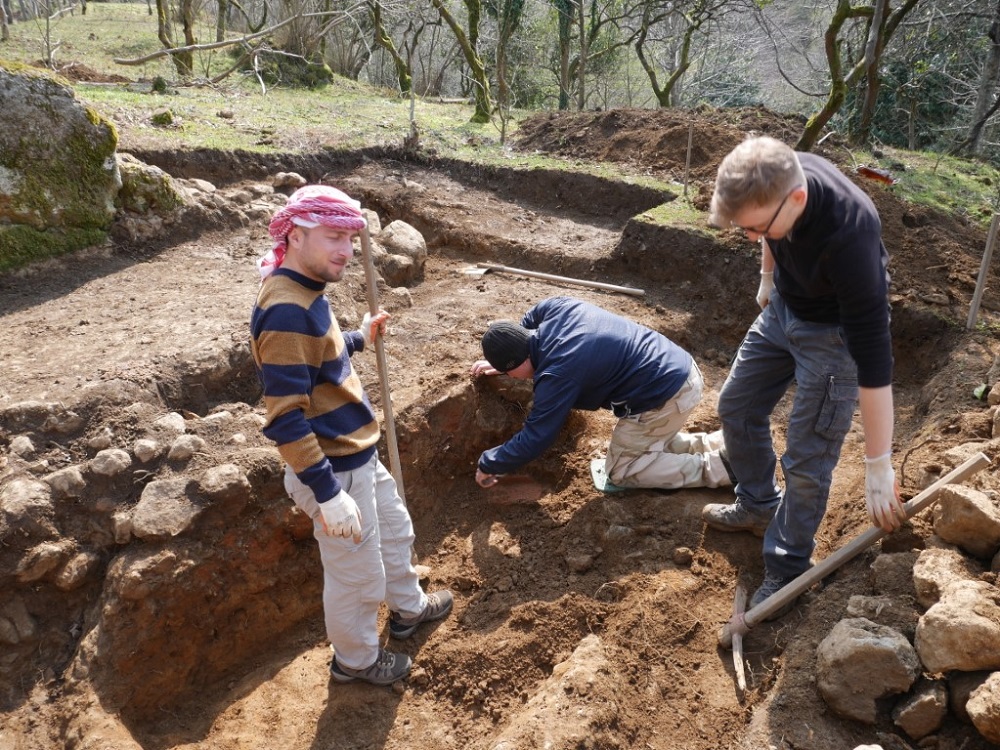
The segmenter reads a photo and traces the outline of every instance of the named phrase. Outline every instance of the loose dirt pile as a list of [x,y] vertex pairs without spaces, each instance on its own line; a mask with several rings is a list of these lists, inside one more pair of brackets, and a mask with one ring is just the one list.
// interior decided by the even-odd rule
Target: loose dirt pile
[[[639,747],[701,750],[748,747],[830,749],[880,741],[887,750],[914,746],[891,721],[889,700],[873,726],[835,718],[815,686],[816,647],[842,617],[850,595],[871,593],[875,548],[847,565],[785,618],[751,630],[746,642],[751,688],[738,695],[730,653],[717,649],[717,628],[729,618],[736,580],[755,586],[762,574],[759,539],[705,530],[699,509],[728,498],[728,490],[596,492],[589,477],[589,459],[602,455],[614,420],[609,413],[575,414],[552,449],[526,469],[532,479],[498,499],[472,481],[476,456],[516,431],[530,395],[501,380],[474,383],[467,374],[488,321],[518,318],[532,303],[556,293],[580,296],[659,330],[693,352],[709,387],[691,427],[716,429],[715,398],[740,339],[756,313],[756,250],[736,234],[653,227],[640,214],[670,197],[650,190],[568,173],[523,173],[433,161],[148,151],[125,129],[122,147],[178,177],[212,180],[220,189],[143,246],[124,241],[0,279],[0,348],[7,354],[0,386],[0,500],[0,623],[6,648],[0,656],[0,748],[406,748]],[[400,218],[422,231],[431,251],[421,279],[407,288],[379,287],[380,300],[393,316],[386,344],[407,499],[417,527],[417,553],[431,571],[429,585],[456,591],[453,617],[400,646],[414,657],[415,673],[398,689],[329,684],[320,609],[318,557],[307,526],[282,493],[277,455],[259,433],[260,402],[247,348],[247,322],[257,286],[254,259],[267,248],[268,174],[291,170],[344,187],[388,223]],[[884,184],[865,183],[880,209],[892,260],[898,422],[895,461],[906,495],[916,494],[949,448],[976,441],[992,456],[993,412],[971,394],[977,385],[996,380],[998,280],[990,274],[979,331],[963,330],[986,236],[982,230],[902,204]],[[754,109],[736,113],[618,112],[541,116],[522,127],[520,146],[688,180],[695,206],[703,207],[718,160],[751,129],[785,137],[796,124]],[[816,553],[823,558],[865,529],[861,427],[856,423],[844,449]],[[641,299],[497,273],[472,278],[461,269],[481,260],[645,289]],[[360,262],[330,294],[344,326],[356,326],[367,305]],[[973,750],[990,746],[970,725],[950,716],[927,747]],[[882,552],[919,551],[931,536],[927,518],[882,542]],[[354,363],[379,407],[374,357],[361,354]],[[969,484],[997,491],[992,471]]]

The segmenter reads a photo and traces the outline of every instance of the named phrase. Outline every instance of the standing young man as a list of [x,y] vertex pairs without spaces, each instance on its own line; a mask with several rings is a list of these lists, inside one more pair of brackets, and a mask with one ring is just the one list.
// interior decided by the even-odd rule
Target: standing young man
[[503,444],[481,454],[475,480],[484,488],[495,484],[497,476],[511,472],[542,454],[554,441],[572,409],[610,409],[619,419],[614,429],[605,461],[606,475],[615,486],[652,488],[715,487],[732,484],[724,462],[721,433],[681,433],[685,420],[701,400],[703,385],[700,370],[687,352],[662,334],[584,301],[568,297],[550,297],[526,312],[520,325],[505,320],[492,324],[481,339],[485,358],[471,366],[474,376],[505,374],[517,379],[532,379],[534,392],[531,410],[521,430]]
[[411,548],[415,538],[411,519],[391,476],[376,456],[380,427],[349,357],[383,333],[388,314],[365,315],[361,330],[342,333],[324,293],[327,283],[339,281],[354,254],[353,239],[365,225],[359,203],[335,188],[313,184],[296,191],[270,221],[269,231],[276,245],[259,263],[263,279],[251,320],[252,352],[262,384],[267,415],[263,433],[275,442],[286,464],[285,487],[298,507],[313,519],[324,572],[324,609],[327,634],[335,653],[330,668],[333,679],[342,683],[357,679],[385,686],[408,675],[411,665],[409,656],[380,648],[376,622],[380,603],[385,600],[390,610],[389,633],[398,640],[411,636],[419,624],[448,616],[453,604],[451,593],[445,590],[426,596],[411,563]]
[[[880,221],[872,200],[828,161],[812,154],[798,153],[773,138],[757,137],[738,145],[720,164],[711,205],[711,221],[718,226],[737,226],[762,247],[761,279],[757,300],[762,310],[744,339],[720,395],[718,408],[730,465],[737,480],[735,504],[707,504],[702,513],[708,526],[725,531],[749,530],[764,537],[765,578],[749,604],[755,607],[810,567],[815,535],[826,509],[832,475],[859,400],[864,431],[866,462],[866,503],[872,522],[890,532],[905,520],[891,459],[893,431],[892,358],[889,319],[887,252],[882,242]],[[786,431],[786,451],[781,458],[784,492],[775,481],[776,460],[770,430],[770,414],[794,379],[796,392]]]

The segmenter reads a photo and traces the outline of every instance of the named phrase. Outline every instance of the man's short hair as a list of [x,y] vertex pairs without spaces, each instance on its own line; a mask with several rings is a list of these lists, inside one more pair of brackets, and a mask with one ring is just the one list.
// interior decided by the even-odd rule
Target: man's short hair
[[763,206],[782,198],[798,185],[805,185],[806,180],[797,156],[791,147],[771,137],[761,136],[747,139],[731,151],[723,160],[719,167],[714,191],[711,202],[710,221],[715,226],[726,227],[741,210],[748,206]]

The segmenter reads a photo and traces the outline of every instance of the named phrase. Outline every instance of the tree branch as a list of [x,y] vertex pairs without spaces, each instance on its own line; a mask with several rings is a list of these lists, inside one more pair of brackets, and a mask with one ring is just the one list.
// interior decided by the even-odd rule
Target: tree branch
[[127,59],[113,58],[113,62],[124,65],[139,65],[161,57],[197,50],[201,51],[215,49],[245,43],[258,38],[269,35],[280,28],[300,18],[323,17],[342,14],[342,11],[328,11],[295,15],[258,33],[220,42],[190,45],[182,47],[162,49],[140,58]]

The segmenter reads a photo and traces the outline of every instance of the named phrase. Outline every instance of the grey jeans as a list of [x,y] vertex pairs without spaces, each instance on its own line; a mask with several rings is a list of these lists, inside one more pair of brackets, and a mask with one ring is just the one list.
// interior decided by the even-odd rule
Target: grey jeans
[[[776,513],[764,537],[764,560],[768,575],[793,577],[807,570],[815,542],[814,537],[825,512],[833,473],[858,401],[857,367],[845,344],[842,327],[802,321],[791,312],[777,293],[772,293],[770,302],[753,323],[739,349],[720,396],[718,408],[730,465],[737,479],[736,494],[739,502],[761,513],[777,505]],[[770,427],[771,413],[794,379],[796,388],[786,433],[786,449],[781,459],[784,493],[775,479],[776,461]]]

